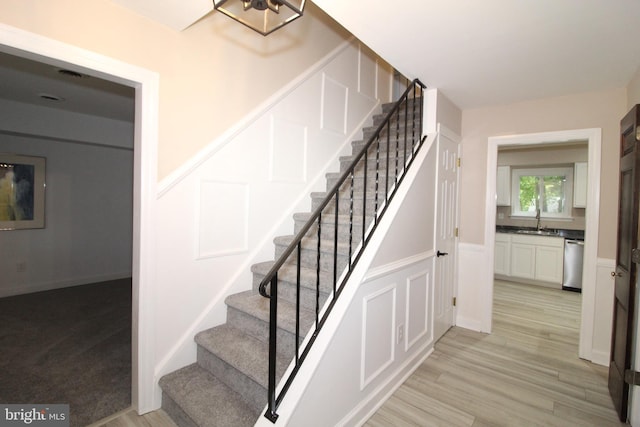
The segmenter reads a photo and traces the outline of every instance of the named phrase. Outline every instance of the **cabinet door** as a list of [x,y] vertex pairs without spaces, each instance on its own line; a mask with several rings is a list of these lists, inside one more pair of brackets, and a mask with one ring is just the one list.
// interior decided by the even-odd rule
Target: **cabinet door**
[[588,177],[587,162],[574,163],[574,183],[573,206],[579,208],[585,208],[587,201],[587,183]]
[[510,276],[510,242],[500,241],[496,240],[495,244],[494,261],[494,274],[497,274],[506,276]]
[[563,276],[563,248],[542,246],[537,246],[536,249],[535,279],[538,280],[558,284],[562,284]]
[[522,243],[511,243],[511,276],[530,279],[535,279],[536,250],[536,246]]
[[496,187],[497,196],[496,200],[497,206],[511,206],[511,194],[510,196],[511,179],[510,166],[498,166],[497,171],[496,181],[497,189]]

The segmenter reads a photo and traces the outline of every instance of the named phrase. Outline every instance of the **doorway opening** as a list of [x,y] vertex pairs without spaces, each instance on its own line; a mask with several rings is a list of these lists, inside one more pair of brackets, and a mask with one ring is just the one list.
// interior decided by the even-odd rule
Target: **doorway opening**
[[588,173],[587,198],[585,224],[585,242],[584,255],[580,334],[578,354],[581,359],[592,360],[592,352],[595,306],[596,273],[597,261],[600,173],[601,129],[592,128],[575,130],[516,135],[489,138],[487,158],[487,189],[485,205],[485,240],[489,253],[488,261],[491,267],[486,270],[490,277],[486,277],[486,282],[489,287],[483,306],[483,330],[490,332],[492,327],[495,240],[496,220],[496,193],[498,147],[549,144],[564,144],[574,141],[587,141],[588,147]]
[[154,362],[152,345],[153,329],[151,300],[148,296],[151,286],[154,262],[153,253],[153,204],[156,195],[157,175],[157,138],[159,77],[156,73],[52,39],[0,24],[0,51],[64,68],[72,67],[86,74],[135,88],[134,152],[133,161],[133,215],[132,238],[132,326],[131,330],[132,356],[132,406],[140,414],[157,408],[158,398],[154,384]]

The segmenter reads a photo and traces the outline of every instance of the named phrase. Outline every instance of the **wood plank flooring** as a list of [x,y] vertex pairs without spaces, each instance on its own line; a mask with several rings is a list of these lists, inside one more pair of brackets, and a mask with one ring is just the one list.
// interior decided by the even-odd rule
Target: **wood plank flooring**
[[[622,426],[613,408],[607,389],[607,368],[581,360],[577,356],[580,315],[580,294],[508,282],[496,281],[494,296],[493,333],[489,335],[454,327],[436,344],[435,351],[366,423],[365,427],[432,426],[468,426],[477,427],[500,426],[550,426],[565,427],[576,426],[589,427]],[[176,427],[162,410],[139,417],[131,410],[94,425],[94,427]]]
[[621,426],[610,399],[607,388],[607,368],[578,359],[578,348],[581,294],[508,282],[496,281],[494,294],[493,333],[488,335],[454,327],[436,344],[434,352],[366,423],[366,427],[393,426],[469,426],[475,427],[494,426]]

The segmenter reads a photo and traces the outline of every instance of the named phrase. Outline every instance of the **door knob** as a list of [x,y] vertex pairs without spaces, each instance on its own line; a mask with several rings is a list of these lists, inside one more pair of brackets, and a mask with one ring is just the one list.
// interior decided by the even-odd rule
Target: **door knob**
[[437,257],[445,256],[449,254],[446,252],[440,252],[438,249],[437,253]]
[[612,277],[622,277],[622,273],[617,273],[614,271],[612,271],[611,274]]

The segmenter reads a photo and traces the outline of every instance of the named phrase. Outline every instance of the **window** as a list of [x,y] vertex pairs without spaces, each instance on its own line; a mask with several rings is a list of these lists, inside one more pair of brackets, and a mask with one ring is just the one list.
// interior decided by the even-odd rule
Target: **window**
[[541,217],[554,218],[571,218],[573,179],[573,169],[569,167],[558,167],[554,168],[538,168],[512,169],[512,216],[530,216],[535,217],[539,208]]

